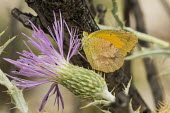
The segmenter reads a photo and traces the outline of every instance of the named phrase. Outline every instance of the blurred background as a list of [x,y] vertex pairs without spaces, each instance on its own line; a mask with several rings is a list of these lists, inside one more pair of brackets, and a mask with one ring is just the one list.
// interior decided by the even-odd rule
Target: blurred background
[[[30,8],[27,5],[23,0],[14,0],[10,1],[6,0],[0,0],[0,32],[8,27],[6,32],[0,40],[0,45],[1,45],[14,35],[18,35],[16,39],[7,47],[0,58],[0,68],[6,73],[10,74],[10,70],[15,70],[16,68],[3,60],[2,57],[5,57],[17,60],[18,56],[15,51],[21,51],[25,49],[25,46],[22,41],[26,39],[21,34],[21,31],[28,35],[31,35],[31,31],[25,27],[15,19],[11,16],[10,11],[14,8],[18,8],[24,12],[31,13],[36,15],[34,11]],[[148,34],[159,38],[168,42],[170,42],[170,10],[168,10],[168,4],[170,7],[170,0],[137,0],[140,6],[143,15],[140,15],[144,20],[146,31]],[[145,68],[144,69],[144,64],[141,59],[137,59],[132,61],[131,70],[133,77],[134,81],[133,81],[141,95],[151,110],[155,109],[154,107],[152,94],[147,80]],[[99,23],[103,24],[116,27],[117,25],[111,13],[112,5],[111,0],[86,0],[87,3],[90,9],[94,8],[95,13],[92,12],[94,17],[99,17],[94,19],[99,20],[98,18],[104,18]],[[65,103],[65,108],[63,113],[101,113],[96,107],[92,107],[85,109],[78,109],[86,103],[79,98],[75,96],[66,89],[61,86],[61,91],[63,95]],[[38,109],[40,105],[43,98],[47,92],[51,84],[45,84],[38,87],[34,88],[30,90],[24,91],[25,98],[29,105],[30,113],[38,113]],[[162,87],[164,94],[164,101],[166,102],[170,101],[170,75],[159,75],[162,71],[170,69],[170,59],[166,59],[162,60],[161,58],[154,58],[154,62],[158,71],[158,77],[161,81]],[[19,113],[19,111],[12,109],[13,107],[10,96],[6,92],[6,88],[0,85],[0,113]],[[62,110],[57,111],[57,106],[53,105],[54,100],[54,96],[51,96],[46,104],[43,112],[50,113],[62,113]],[[122,19],[125,18],[125,13],[124,8],[125,9],[126,0],[118,0],[119,6],[119,15]],[[130,13],[129,17],[130,25],[132,28],[136,27],[135,19],[134,15]],[[104,14],[100,15],[103,10]],[[93,7],[90,5],[93,4]],[[125,19],[125,23],[127,22]],[[166,1],[167,3],[163,2]]]

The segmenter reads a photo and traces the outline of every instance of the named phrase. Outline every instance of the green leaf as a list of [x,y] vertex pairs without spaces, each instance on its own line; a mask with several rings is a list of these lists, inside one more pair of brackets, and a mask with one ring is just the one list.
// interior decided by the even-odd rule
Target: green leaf
[[0,56],[2,52],[4,49],[5,49],[8,44],[16,38],[16,36],[13,37],[7,41],[4,45],[0,47]]

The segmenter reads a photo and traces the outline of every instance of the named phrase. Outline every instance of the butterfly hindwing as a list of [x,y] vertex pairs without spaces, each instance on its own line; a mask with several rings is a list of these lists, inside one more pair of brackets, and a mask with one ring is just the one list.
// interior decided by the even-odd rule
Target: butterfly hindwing
[[107,41],[96,37],[92,37],[94,38],[88,38],[87,40],[88,44],[87,42],[86,44],[83,48],[85,52],[86,56],[87,59],[92,67],[93,68],[97,70],[103,71],[106,72],[113,72],[118,69],[123,65],[124,57],[123,55],[114,45]]

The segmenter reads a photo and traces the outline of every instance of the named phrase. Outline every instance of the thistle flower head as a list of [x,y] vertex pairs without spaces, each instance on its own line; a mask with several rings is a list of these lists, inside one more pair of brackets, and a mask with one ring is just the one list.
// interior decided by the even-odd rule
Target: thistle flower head
[[[51,82],[52,84],[49,90],[45,96],[43,100],[39,110],[42,110],[48,98],[50,93],[54,90],[53,95],[55,92],[56,96],[56,101],[59,107],[59,100],[61,101],[62,105],[63,109],[64,108],[64,104],[61,93],[60,92],[58,86],[59,83],[68,89],[73,93],[76,95],[81,97],[87,100],[92,100],[103,99],[111,101],[114,101],[114,98],[108,90],[105,80],[98,74],[93,71],[76,66],[73,65],[68,62],[71,58],[77,51],[80,45],[80,42],[78,38],[77,31],[77,30],[73,28],[69,29],[65,21],[61,18],[61,13],[60,16],[60,21],[55,20],[53,25],[53,29],[52,31],[49,27],[48,29],[57,46],[58,46],[57,50],[54,48],[47,36],[43,31],[41,28],[38,28],[30,22],[33,30],[32,38],[24,34],[28,39],[28,42],[36,48],[41,52],[41,55],[37,55],[30,49],[28,45],[24,42],[26,45],[29,51],[24,50],[22,53],[17,53],[21,55],[17,61],[5,58],[5,60],[13,64],[20,69],[18,70],[20,71],[12,71],[12,73],[32,78],[38,78],[40,79],[35,81],[22,79],[8,75],[10,77],[14,79],[17,86],[21,88],[32,88],[39,85],[46,83]],[[64,34],[64,28],[66,28],[69,34],[70,43],[67,55],[65,58],[63,47],[64,38],[66,38]]]

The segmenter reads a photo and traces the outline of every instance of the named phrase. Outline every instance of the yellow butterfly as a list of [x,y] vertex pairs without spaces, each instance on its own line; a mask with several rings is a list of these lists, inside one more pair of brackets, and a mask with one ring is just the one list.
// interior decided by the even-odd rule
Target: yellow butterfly
[[119,69],[123,64],[124,62],[124,58],[127,54],[127,52],[130,52],[134,46],[135,46],[138,41],[138,39],[134,34],[121,30],[99,30],[88,35],[88,33],[87,32],[83,32],[84,37],[82,39],[82,46],[85,53],[88,61],[92,67],[94,69],[108,73],[109,72],[114,72],[114,71]]

